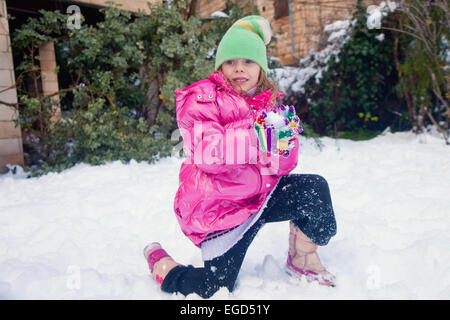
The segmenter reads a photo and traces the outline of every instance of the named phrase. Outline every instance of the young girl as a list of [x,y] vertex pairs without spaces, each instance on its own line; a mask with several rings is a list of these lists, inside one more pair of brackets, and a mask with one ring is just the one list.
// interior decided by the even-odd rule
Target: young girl
[[265,223],[290,220],[289,248],[285,270],[292,276],[302,277],[326,286],[334,286],[334,276],[323,267],[317,253],[317,245],[326,245],[336,232],[336,224],[327,182],[321,176],[304,174],[288,174],[297,166],[298,142],[295,137],[293,148],[287,157],[273,155],[261,149],[253,126],[260,112],[275,109],[275,101],[283,96],[267,78],[267,66],[266,47],[271,37],[270,24],[261,16],[249,16],[237,21],[225,34],[218,47],[215,65],[216,71],[206,79],[197,82],[182,90],[177,89],[176,106],[177,122],[181,132],[187,158],[181,166],[179,178],[179,188],[175,197],[174,210],[183,232],[197,246],[201,248],[205,267],[184,266],[174,261],[158,243],[147,245],[144,251],[152,276],[165,292],[188,294],[195,293],[205,298],[210,297],[223,286],[233,291],[241,266],[248,248],[259,230]]

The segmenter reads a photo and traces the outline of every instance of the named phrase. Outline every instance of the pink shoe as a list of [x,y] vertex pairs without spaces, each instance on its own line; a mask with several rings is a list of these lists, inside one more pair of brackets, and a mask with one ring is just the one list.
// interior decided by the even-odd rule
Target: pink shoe
[[[166,257],[167,257],[171,258],[158,242],[153,242],[145,247],[143,252],[148,264],[150,270],[153,276],[154,266],[155,264],[162,259]],[[154,277],[157,283],[161,286],[162,282],[163,282],[164,278],[157,274],[155,274]]]
[[286,265],[286,272],[291,276],[301,279],[302,276],[305,276],[308,282],[317,281],[321,285],[332,287],[335,287],[335,276],[327,271],[323,273],[319,273],[309,270],[305,270],[300,268],[293,265],[291,256],[289,254]]

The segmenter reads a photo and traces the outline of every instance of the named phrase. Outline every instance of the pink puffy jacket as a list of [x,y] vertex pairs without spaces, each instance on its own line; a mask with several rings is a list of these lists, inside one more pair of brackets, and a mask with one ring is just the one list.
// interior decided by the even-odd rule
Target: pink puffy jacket
[[273,156],[259,149],[258,139],[253,125],[260,110],[268,111],[273,108],[270,90],[253,97],[240,96],[220,72],[214,72],[207,79],[196,82],[182,90],[175,90],[177,123],[183,138],[183,148],[187,158],[181,166],[179,177],[179,188],[175,196],[174,210],[183,232],[199,247],[201,243],[208,234],[220,230],[225,230],[240,225],[261,208],[267,196],[276,185],[280,176],[286,175],[297,166],[298,152],[298,142],[295,138],[295,145],[288,158]]

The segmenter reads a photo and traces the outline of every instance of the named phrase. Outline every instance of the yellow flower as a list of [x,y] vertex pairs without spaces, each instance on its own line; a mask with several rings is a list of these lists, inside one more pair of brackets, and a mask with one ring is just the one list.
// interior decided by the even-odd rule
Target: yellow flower
[[364,113],[360,112],[359,114],[358,112],[358,116],[361,118],[365,117],[364,116]]

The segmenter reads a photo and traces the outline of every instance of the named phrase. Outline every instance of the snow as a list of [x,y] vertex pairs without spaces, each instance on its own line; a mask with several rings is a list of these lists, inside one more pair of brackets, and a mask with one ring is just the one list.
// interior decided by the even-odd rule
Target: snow
[[381,27],[383,17],[387,16],[389,13],[394,12],[398,7],[399,9],[399,4],[394,1],[388,1],[390,0],[381,2],[379,6],[375,5],[370,5],[367,9],[368,16],[367,19],[367,27],[370,29],[380,29]]
[[225,13],[221,11],[216,11],[212,13],[211,16],[211,17],[218,18],[230,18],[228,17],[230,16]]
[[380,41],[381,43],[385,38],[385,37],[384,33],[380,33],[377,37],[376,35],[376,39]]
[[[288,221],[265,225],[249,249],[234,293],[223,288],[210,299],[448,299],[450,295],[450,151],[438,134],[387,133],[365,142],[326,138],[315,139],[300,137],[299,165],[292,173],[315,173],[324,176],[329,183],[339,231],[328,245],[319,248],[319,253],[328,270],[337,276],[337,288],[327,288],[292,279],[283,270],[288,248]],[[115,162],[100,166],[81,164],[60,173],[50,173],[42,177],[26,179],[22,170],[0,176],[0,299],[186,299],[181,295],[163,293],[151,279],[141,251],[148,242],[159,241],[176,260],[184,264],[202,265],[201,252],[181,233],[173,211],[173,200],[178,184],[178,174],[183,158],[170,157],[153,164],[132,162],[128,164]],[[185,298],[195,300],[201,298],[193,293]]]
[[323,31],[326,32],[338,31],[342,29],[346,29],[350,27],[350,21],[346,20],[338,20],[340,21],[336,21],[330,24],[325,25]]
[[347,31],[345,30],[340,30],[336,32],[334,32],[329,36],[328,41],[328,42],[332,42],[343,37],[347,34]]

